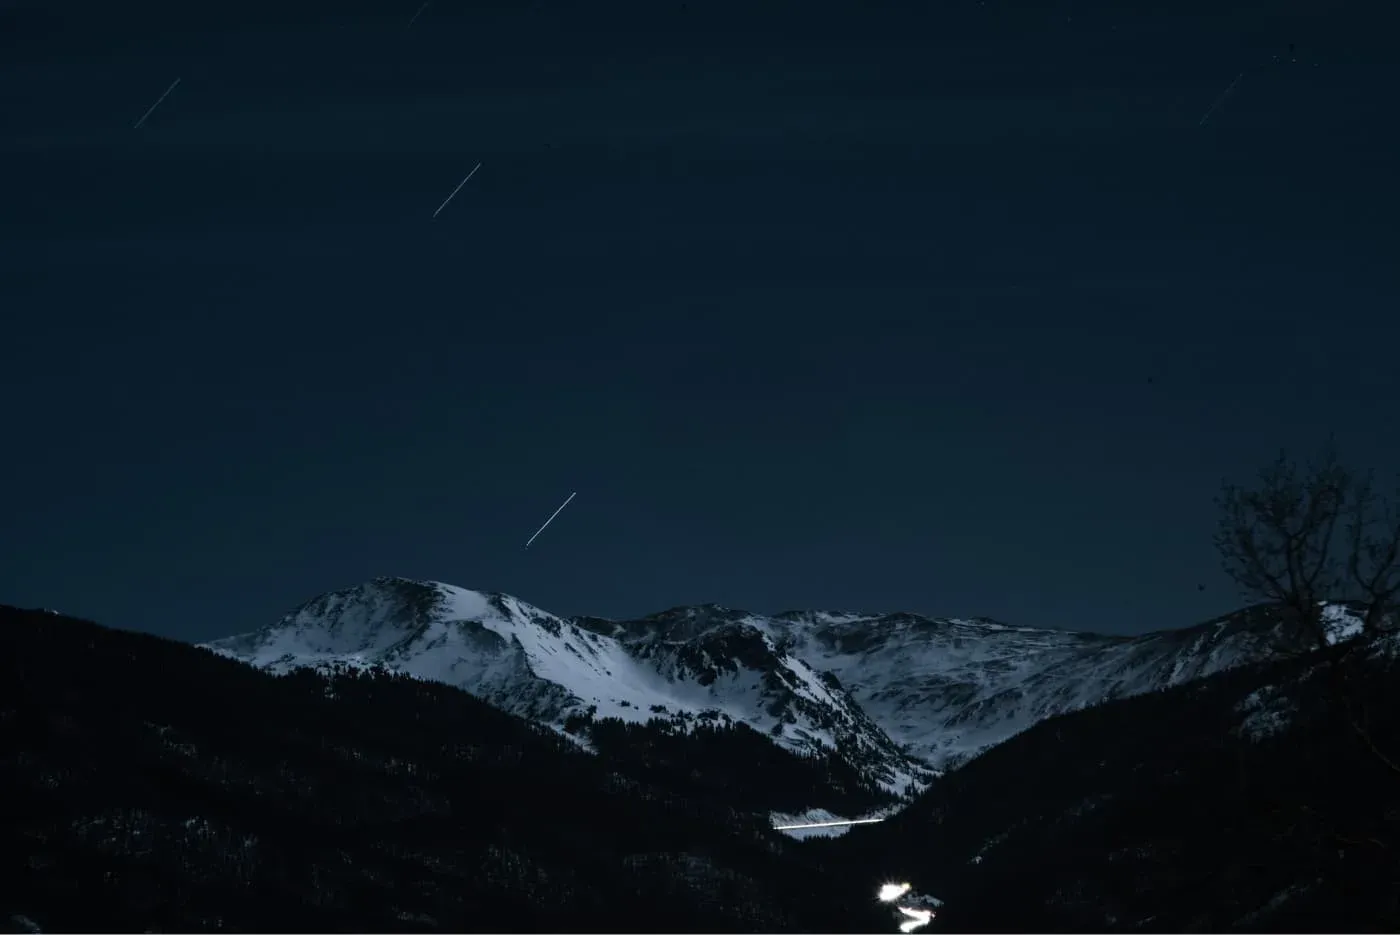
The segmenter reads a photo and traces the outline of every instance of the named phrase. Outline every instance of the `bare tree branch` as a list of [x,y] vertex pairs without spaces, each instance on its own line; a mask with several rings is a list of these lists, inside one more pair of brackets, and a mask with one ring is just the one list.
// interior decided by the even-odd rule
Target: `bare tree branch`
[[1400,595],[1400,496],[1383,499],[1376,495],[1373,480],[1369,477],[1358,485],[1353,495],[1349,521],[1350,545],[1347,566],[1351,586],[1356,587],[1367,604],[1363,628],[1368,632],[1377,632],[1394,612]]
[[[1357,479],[1341,465],[1330,443],[1320,457],[1300,469],[1283,452],[1261,472],[1254,487],[1223,486],[1220,497],[1221,517],[1215,541],[1224,569],[1248,595],[1281,605],[1296,635],[1324,648],[1331,642],[1323,614],[1324,603],[1355,599],[1364,603],[1363,632],[1373,635],[1400,616],[1400,491],[1388,498],[1378,495],[1371,475]],[[1381,749],[1368,728],[1365,708],[1358,703],[1350,671],[1359,661],[1356,643],[1332,655],[1327,665],[1337,714],[1370,754],[1389,771],[1400,775],[1400,757]]]
[[1223,513],[1215,540],[1225,570],[1249,596],[1281,604],[1296,630],[1321,645],[1327,643],[1321,620],[1320,602],[1336,597],[1346,569],[1335,553],[1336,528],[1347,506],[1352,481],[1329,445],[1320,458],[1300,472],[1283,451],[1260,475],[1254,488],[1224,485],[1219,501]]

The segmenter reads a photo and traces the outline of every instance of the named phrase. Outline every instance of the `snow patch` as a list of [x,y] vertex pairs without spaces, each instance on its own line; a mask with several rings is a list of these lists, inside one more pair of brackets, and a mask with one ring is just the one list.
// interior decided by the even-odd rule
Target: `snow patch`
[[1236,713],[1245,716],[1234,732],[1236,735],[1255,742],[1284,733],[1288,728],[1296,711],[1296,706],[1277,686],[1266,686],[1252,692],[1235,707]]
[[1335,645],[1361,635],[1363,631],[1363,617],[1344,605],[1321,602],[1321,616],[1325,639],[1328,645]]
[[833,825],[825,827],[803,828],[779,828],[785,825],[818,824],[825,822],[839,822],[852,820],[847,817],[838,815],[825,809],[815,808],[797,813],[772,812],[769,816],[772,825],[783,834],[797,840],[806,840],[816,838],[835,838],[846,834],[855,825]]

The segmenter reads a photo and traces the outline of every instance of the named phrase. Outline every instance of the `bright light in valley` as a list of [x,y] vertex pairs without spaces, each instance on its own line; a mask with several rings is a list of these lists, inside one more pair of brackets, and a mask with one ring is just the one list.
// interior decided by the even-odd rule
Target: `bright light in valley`
[[910,884],[906,883],[897,884],[893,883],[887,883],[881,886],[878,895],[878,899],[882,902],[893,902],[901,896],[908,892],[911,888]]

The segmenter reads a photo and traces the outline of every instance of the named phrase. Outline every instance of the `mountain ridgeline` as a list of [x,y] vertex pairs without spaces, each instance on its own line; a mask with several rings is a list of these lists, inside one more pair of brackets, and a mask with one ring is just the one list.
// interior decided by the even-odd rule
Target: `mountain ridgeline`
[[279,673],[306,666],[377,666],[455,685],[506,711],[555,727],[609,717],[641,725],[657,717],[679,726],[709,723],[745,724],[801,756],[836,756],[889,797],[909,796],[936,775],[1051,715],[1191,680],[1269,657],[1282,639],[1277,616],[1256,610],[1189,628],[1128,638],[1009,626],[983,619],[930,619],[911,614],[864,614],[811,611],[764,615],[714,606],[680,608],[632,621],[558,617],[508,595],[482,593],[440,583],[384,578],[322,596],[258,631],[206,644],[215,651]]

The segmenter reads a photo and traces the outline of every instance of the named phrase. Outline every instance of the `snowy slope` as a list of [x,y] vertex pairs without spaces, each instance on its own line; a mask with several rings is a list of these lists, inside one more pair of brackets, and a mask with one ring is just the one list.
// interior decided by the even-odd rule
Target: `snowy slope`
[[[581,620],[587,627],[614,635],[627,646],[658,641],[690,642],[723,626],[761,633],[772,646],[835,678],[886,735],[933,768],[946,769],[1052,715],[1185,682],[1268,657],[1283,640],[1280,617],[1268,609],[1254,608],[1194,627],[1127,638],[1009,626],[985,619],[933,619],[910,614],[867,615],[821,611],[794,611],[766,617],[714,606],[676,609],[634,621]],[[1360,619],[1346,607],[1332,605],[1324,614],[1337,640],[1356,634]]]
[[1265,656],[1270,636],[1256,627],[1223,621],[1200,627],[1130,638],[1005,626],[988,620],[931,620],[906,614],[829,622],[798,614],[781,618],[793,652],[813,665],[834,673],[873,719],[895,740],[935,767],[948,768],[1051,715],[1201,677]]
[[505,710],[560,728],[572,716],[614,717],[638,723],[659,717],[685,723],[738,721],[765,732],[783,747],[799,752],[836,751],[892,792],[903,793],[929,774],[921,764],[904,754],[840,687],[801,660],[776,649],[762,632],[748,628],[707,631],[688,641],[627,640],[554,616],[507,595],[482,593],[440,583],[381,578],[361,586],[323,595],[262,630],[205,644],[207,648],[280,673],[305,666],[374,665],[458,686]]
[[[307,665],[377,665],[458,686],[504,709],[559,728],[572,716],[616,717],[640,723],[657,716],[688,724],[707,720],[744,722],[796,752],[834,750],[888,790],[906,792],[936,769],[948,768],[1051,715],[1196,679],[1268,656],[1281,638],[1278,615],[1257,608],[1194,627],[1129,638],[1008,626],[984,619],[932,619],[909,614],[869,615],[807,611],[764,616],[711,605],[675,609],[637,620],[563,619],[506,595],[481,593],[438,583],[385,578],[319,597],[263,630],[207,644],[208,648],[280,672]],[[1338,639],[1351,635],[1357,620],[1347,608],[1333,606],[1326,615]]]

